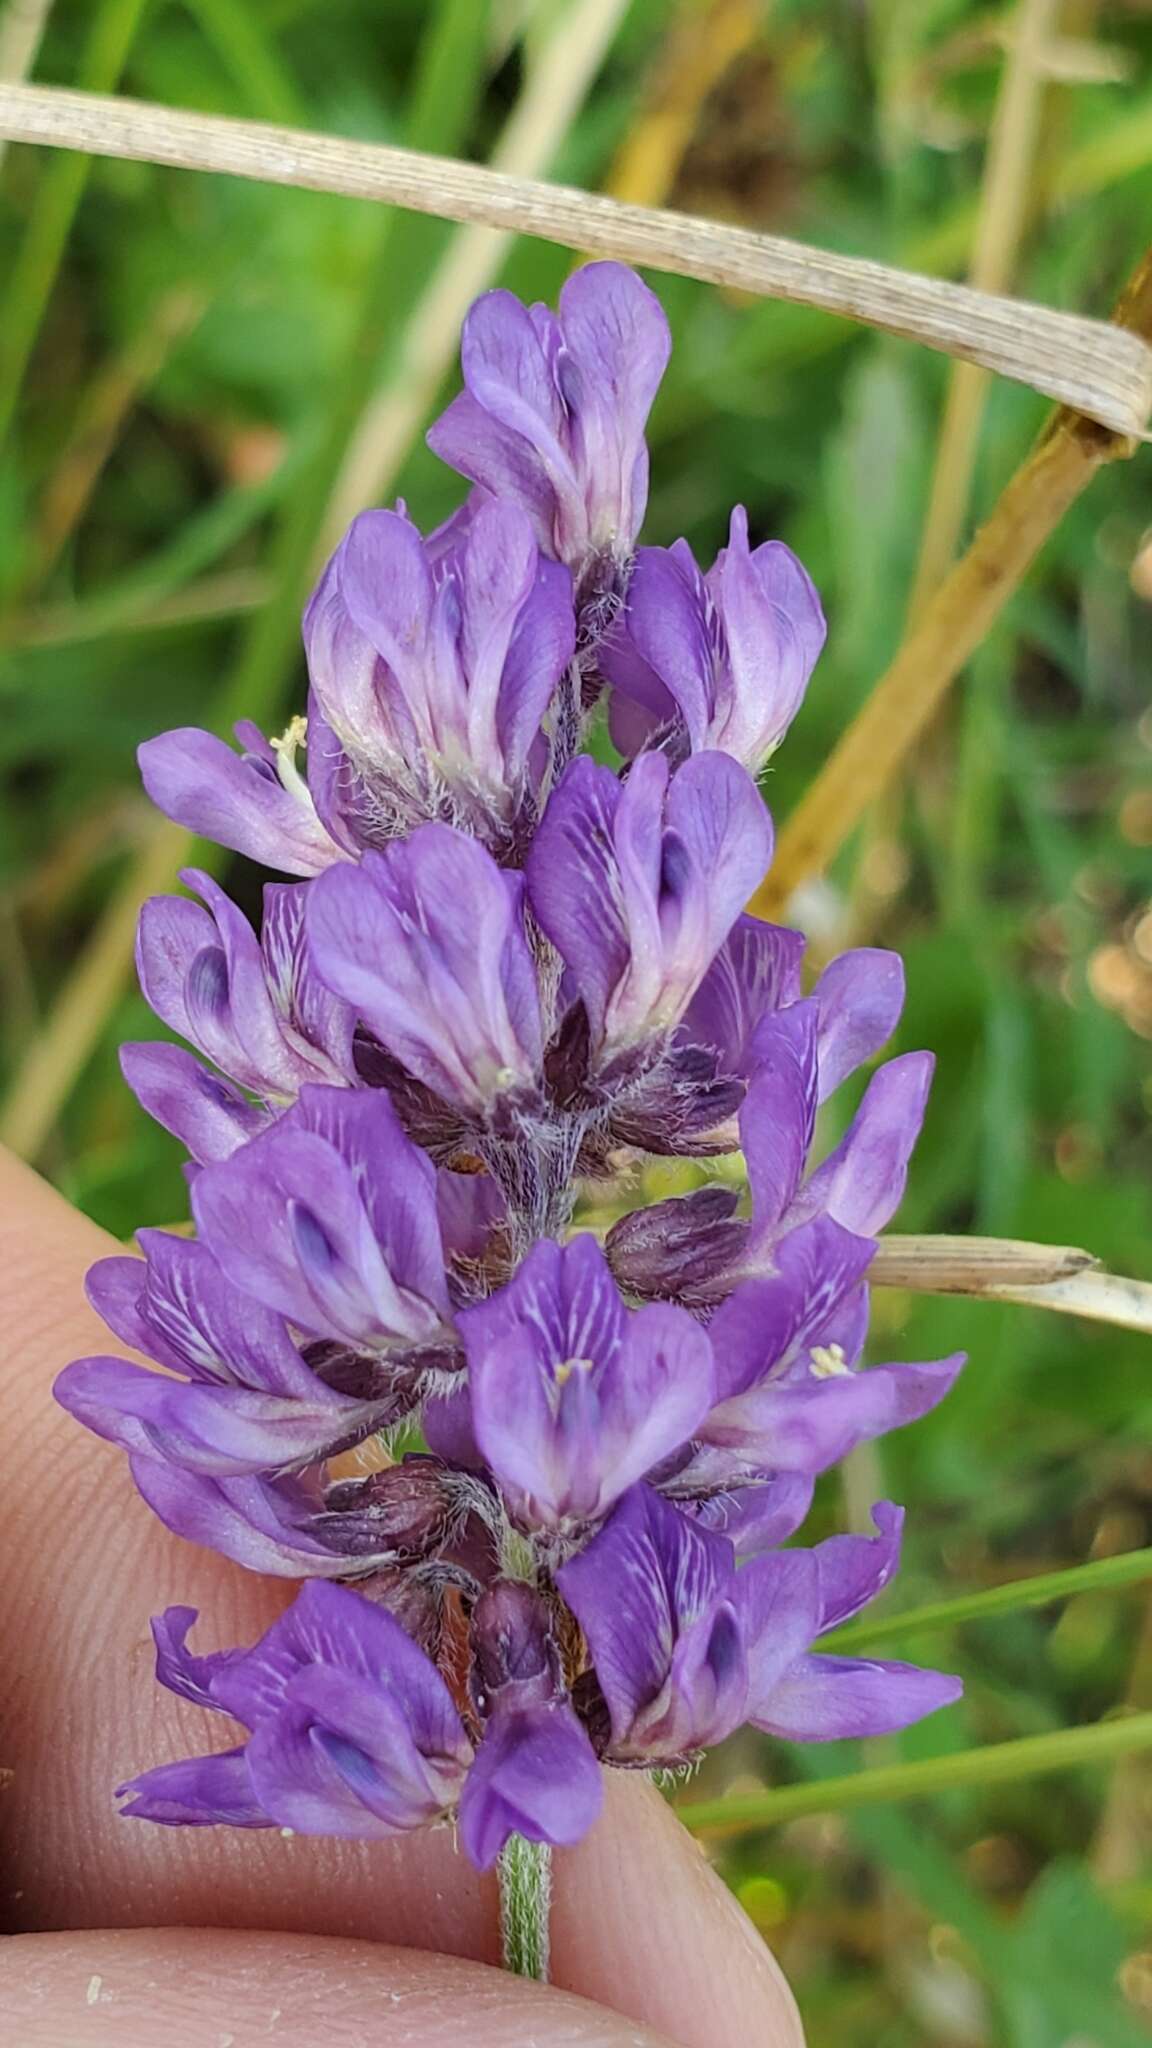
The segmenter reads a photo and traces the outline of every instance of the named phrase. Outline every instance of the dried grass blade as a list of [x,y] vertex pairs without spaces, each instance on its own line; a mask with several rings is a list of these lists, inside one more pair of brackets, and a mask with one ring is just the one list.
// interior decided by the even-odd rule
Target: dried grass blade
[[988,294],[779,238],[505,174],[451,159],[315,133],[186,112],[124,99],[12,85],[0,88],[0,134],[14,140],[237,176],[391,203],[454,220],[534,235],[580,251],[610,256],[764,296],[787,299],[878,327],[1022,382],[1121,435],[1142,436],[1152,407],[1152,348],[1143,337],[1102,322]]

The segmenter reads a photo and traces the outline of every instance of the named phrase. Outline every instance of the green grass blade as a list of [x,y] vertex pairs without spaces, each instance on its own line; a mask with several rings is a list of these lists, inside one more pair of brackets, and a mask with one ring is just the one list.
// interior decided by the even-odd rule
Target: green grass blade
[[[89,171],[92,159],[80,153],[63,152],[46,162],[36,198],[10,277],[0,325],[0,447],[6,442],[27,369]],[[105,0],[96,15],[75,82],[77,88],[98,94],[115,90],[148,0]]]
[[[285,670],[298,641],[300,611],[328,498],[351,432],[377,380],[382,355],[401,324],[408,300],[397,281],[419,275],[417,264],[424,239],[440,226],[394,210],[380,211],[373,265],[360,318],[314,462],[286,504],[272,552],[270,600],[254,619],[214,720],[224,727],[243,715],[262,722],[272,713],[280,697]],[[410,146],[438,153],[460,146],[472,121],[484,80],[483,52],[488,9],[474,0],[442,0],[426,30],[403,139]]]
[[237,4],[237,0],[186,0],[186,5],[244,97],[247,115],[277,124],[307,126],[308,111],[305,99],[298,93],[293,78],[282,63],[272,38],[263,30],[250,5]]
[[824,1638],[821,1647],[841,1653],[913,1637],[928,1631],[948,1629],[959,1624],[1016,1613],[1070,1599],[1081,1594],[1126,1587],[1152,1577],[1152,1548],[1145,1548],[1058,1571],[1038,1575],[958,1598],[930,1603],[890,1616],[851,1624]]
[[1152,1712],[1148,1712],[925,1760],[891,1765],[810,1783],[790,1785],[747,1796],[677,1805],[678,1816],[688,1828],[715,1836],[774,1826],[806,1814],[849,1810],[859,1806],[918,1798],[958,1788],[1008,1783],[1092,1763],[1101,1763],[1152,1748]]

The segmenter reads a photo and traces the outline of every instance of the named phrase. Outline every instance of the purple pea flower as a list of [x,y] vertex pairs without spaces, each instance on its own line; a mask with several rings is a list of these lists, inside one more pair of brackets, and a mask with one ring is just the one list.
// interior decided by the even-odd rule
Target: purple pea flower
[[141,913],[135,954],[142,993],[163,1022],[193,1044],[227,1076],[271,1105],[291,1102],[304,1083],[354,1081],[353,1012],[321,983],[308,955],[304,930],[305,885],[270,885],[264,892],[264,913],[259,941],[241,912],[207,874],[187,869],[180,878],[204,900],[205,908],[179,897],[159,896],[148,900]]
[[[824,1653],[800,1655],[770,1689],[759,1694],[750,1718],[755,1726],[784,1740],[805,1742],[874,1736],[897,1731],[960,1699],[964,1687],[956,1676],[895,1661],[853,1658]],[[819,1603],[818,1632],[819,1637],[851,1620],[885,1588],[898,1571],[904,1510],[882,1501],[871,1509],[876,1536],[839,1535],[816,1545],[811,1554],[816,1564]]]
[[165,1370],[160,1374],[116,1357],[90,1357],[68,1366],[55,1383],[56,1399],[92,1430],[136,1454],[205,1474],[241,1475],[304,1465],[398,1419],[414,1404],[414,1387],[399,1378],[353,1396],[328,1384],[304,1359],[281,1316],[244,1293],[225,1273],[207,1245],[154,1231],[140,1232],[145,1260],[117,1256],[96,1263],[87,1279],[90,1299],[120,1340],[155,1359]]
[[483,1113],[498,1096],[535,1092],[542,1049],[542,1030],[535,967],[523,925],[523,879],[500,870],[484,848],[451,827],[429,823],[384,852],[367,854],[359,867],[334,871],[308,893],[308,932],[316,968],[330,988],[347,1001],[403,1067],[442,1098],[468,1111]]
[[825,640],[825,623],[816,590],[796,557],[779,541],[749,550],[747,515],[741,506],[732,512],[729,542],[706,575],[702,575],[685,540],[668,549],[646,548],[639,550],[623,613],[605,639],[600,656],[601,671],[613,688],[610,720],[613,740],[629,756],[662,734],[694,753],[706,749],[723,750],[756,774],[786,735]]
[[430,430],[427,441],[437,455],[484,490],[521,507],[530,517],[539,546],[579,574],[598,556],[628,557],[643,519],[648,489],[648,462],[644,434],[647,417],[668,360],[670,344],[666,318],[657,299],[631,270],[612,261],[582,267],[563,286],[557,315],[541,304],[527,308],[508,291],[491,291],[475,302],[464,324],[461,357],[465,388]]
[[603,1253],[593,1238],[582,1235],[563,1247],[547,1240],[535,1245],[505,1289],[459,1318],[468,1359],[472,1422],[477,1442],[515,1518],[525,1527],[563,1529],[600,1519],[631,1485],[690,1439],[714,1401],[714,1374],[709,1337],[685,1311],[660,1303],[629,1313],[620,1298]]
[[219,737],[193,727],[165,732],[140,746],[138,757],[144,787],[160,811],[189,830],[281,872],[307,877],[355,853],[354,846],[332,837],[296,764],[295,755],[305,736],[305,720],[295,718],[282,739],[270,743],[251,722],[243,721],[234,728],[243,751],[238,755]]
[[562,956],[604,1056],[673,1032],[770,860],[772,827],[751,778],[726,756],[708,752],[685,763],[673,777],[661,754],[641,756],[624,782],[586,757],[572,763],[551,800],[528,857],[529,898],[539,923]]
[[305,614],[304,635],[312,684],[311,730],[339,748],[345,785],[352,782],[365,843],[378,843],[430,818],[463,824],[500,850],[510,844],[523,805],[546,711],[575,647],[570,576],[558,563],[539,559],[529,520],[516,505],[489,500],[479,504],[452,545],[425,543],[407,517],[392,511],[368,511],[355,520],[329,563]]
[[897,955],[869,948],[847,953],[825,970],[809,999],[772,1006],[775,993],[792,994],[799,956],[783,943],[792,935],[770,929],[764,940],[742,931],[743,920],[734,933],[744,957],[734,958],[731,939],[686,1014],[676,1041],[713,1047],[721,1071],[748,1076],[737,1120],[705,1135],[715,1150],[740,1146],[746,1158],[752,1207],[748,1221],[736,1220],[736,1191],[716,1187],[673,1198],[619,1219],[606,1240],[613,1270],[621,1284],[645,1296],[667,1293],[699,1306],[717,1302],[744,1276],[773,1271],[775,1245],[789,1232],[823,1213],[859,1237],[872,1237],[890,1221],[902,1197],[910,1157],[923,1117],[934,1061],[926,1052],[903,1055],[877,1069],[843,1141],[813,1173],[806,1172],[819,1106],[844,1078],[881,1046],[895,1027],[903,1003],[903,971]]
[[878,1538],[838,1538],[811,1551],[787,1550],[758,1557],[737,1571],[731,1543],[699,1527],[649,1489],[641,1486],[629,1493],[587,1548],[561,1568],[557,1579],[584,1632],[610,1720],[608,1760],[675,1764],[747,1723],[799,1740],[828,1739],[829,1734],[876,1734],[902,1727],[960,1696],[958,1680],[902,1665],[810,1655],[810,1645],[821,1633],[855,1613],[886,1584],[897,1564],[900,1511],[882,1503],[874,1512]]
[[192,1186],[193,1210],[199,1234],[235,1286],[310,1334],[365,1350],[404,1355],[442,1346],[450,1314],[438,1214],[436,1168],[405,1134],[386,1094],[377,1090],[343,1090],[309,1085],[275,1126],[223,1161],[202,1168]]
[[590,1740],[572,1709],[546,1604],[539,1593],[522,1583],[499,1579],[482,1594],[473,1616],[472,1696],[485,1724],[483,1736],[463,1789],[459,1811],[460,1838],[476,1868],[489,1869],[513,1832],[533,1841],[566,1847],[580,1840],[598,1817],[603,1799],[602,1773]]
[[226,1714],[251,1731],[246,1743],[229,1751],[161,1766],[120,1787],[126,1815],[172,1825],[284,1826],[302,1834],[379,1838],[408,1832],[446,1815],[456,1805],[472,1747],[447,1687],[435,1667],[391,1615],[350,1589],[316,1581],[303,1587],[292,1606],[252,1649],[196,1657],[185,1646],[196,1611],[172,1607],[152,1625],[157,1647],[157,1676],[168,1689],[197,1704]]
[[934,1362],[878,1365],[857,1371],[867,1329],[868,1305],[864,1276],[875,1249],[874,1241],[856,1236],[827,1216],[819,1216],[783,1237],[775,1246],[773,1274],[740,1284],[718,1310],[709,1325],[717,1367],[718,1402],[697,1432],[703,1444],[729,1453],[734,1474],[765,1472],[816,1475],[847,1455],[857,1444],[922,1417],[944,1397],[965,1361],[962,1352]]

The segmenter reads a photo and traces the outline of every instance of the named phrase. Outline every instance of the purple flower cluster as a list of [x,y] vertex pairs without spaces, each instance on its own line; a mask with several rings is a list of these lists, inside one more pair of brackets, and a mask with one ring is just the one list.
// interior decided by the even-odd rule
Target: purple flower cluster
[[[254,1570],[304,1582],[291,1607],[252,1649],[194,1655],[188,1608],[154,1622],[160,1681],[248,1731],[224,1752],[148,1771],[124,1789],[128,1813],[162,1822],[388,1836],[453,1814],[472,1861],[487,1868],[512,1834],[552,1845],[576,1842],[599,1812],[603,1766],[675,1769],[746,1723],[795,1741],[896,1729],[956,1697],[957,1681],[932,1671],[820,1653],[818,1641],[882,1589],[897,1567],[901,1511],[880,1503],[873,1534],[792,1546],[819,1474],[861,1442],[922,1415],[943,1396],[961,1361],[861,1366],[874,1242],[899,1203],[931,1076],[928,1054],[879,1066],[841,1143],[811,1166],[818,1105],[891,1036],[904,993],[895,955],[849,952],[801,993],[801,937],[743,914],[771,858],[772,828],[753,779],[795,715],[825,629],[807,574],[779,542],[751,548],[742,510],[713,568],[701,574],[686,544],[634,551],[647,494],[646,418],[669,352],[660,305],[626,268],[594,263],[569,280],[557,314],[493,291],[472,308],[463,337],[464,391],[430,433],[431,445],[475,486],[460,513],[425,540],[402,509],[362,514],[336,551],[305,614],[310,707],[279,741],[241,727],[239,755],[206,732],[167,732],[141,749],[145,785],[168,816],[295,879],[266,885],[260,934],[206,874],[144,907],[137,950],[142,989],[159,1018],[186,1042],[126,1046],[124,1072],[145,1108],[187,1146],[195,1238],[142,1231],[142,1256],[101,1261],[89,1292],[116,1337],[163,1370],[100,1356],[68,1367],[58,1397],[88,1427],[126,1449],[139,1491],[167,1527]],[[569,1230],[581,1186],[626,1174],[639,1154],[706,1157],[742,1148],[749,1195],[713,1185],[622,1215],[603,1241]],[[577,752],[602,693],[622,771]]]

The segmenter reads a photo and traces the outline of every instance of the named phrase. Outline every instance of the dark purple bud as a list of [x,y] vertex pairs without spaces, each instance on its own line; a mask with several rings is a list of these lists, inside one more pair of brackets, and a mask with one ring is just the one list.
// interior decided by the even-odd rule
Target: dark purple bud
[[548,1606],[540,1594],[523,1582],[500,1578],[482,1594],[472,1617],[473,1689],[479,1710],[486,1716],[504,1703],[529,1708],[562,1697],[564,1689],[559,1651],[552,1630]]
[[737,1191],[712,1185],[685,1196],[673,1197],[622,1217],[609,1231],[604,1246],[613,1275],[624,1290],[645,1299],[659,1297],[689,1300],[708,1297],[710,1283],[736,1263],[747,1234],[747,1223],[736,1217]]
[[426,1558],[444,1546],[466,1514],[471,1485],[434,1458],[412,1455],[401,1462],[363,1478],[339,1481],[324,1490],[324,1511],[312,1519],[310,1532],[350,1556],[390,1555],[402,1560]]

